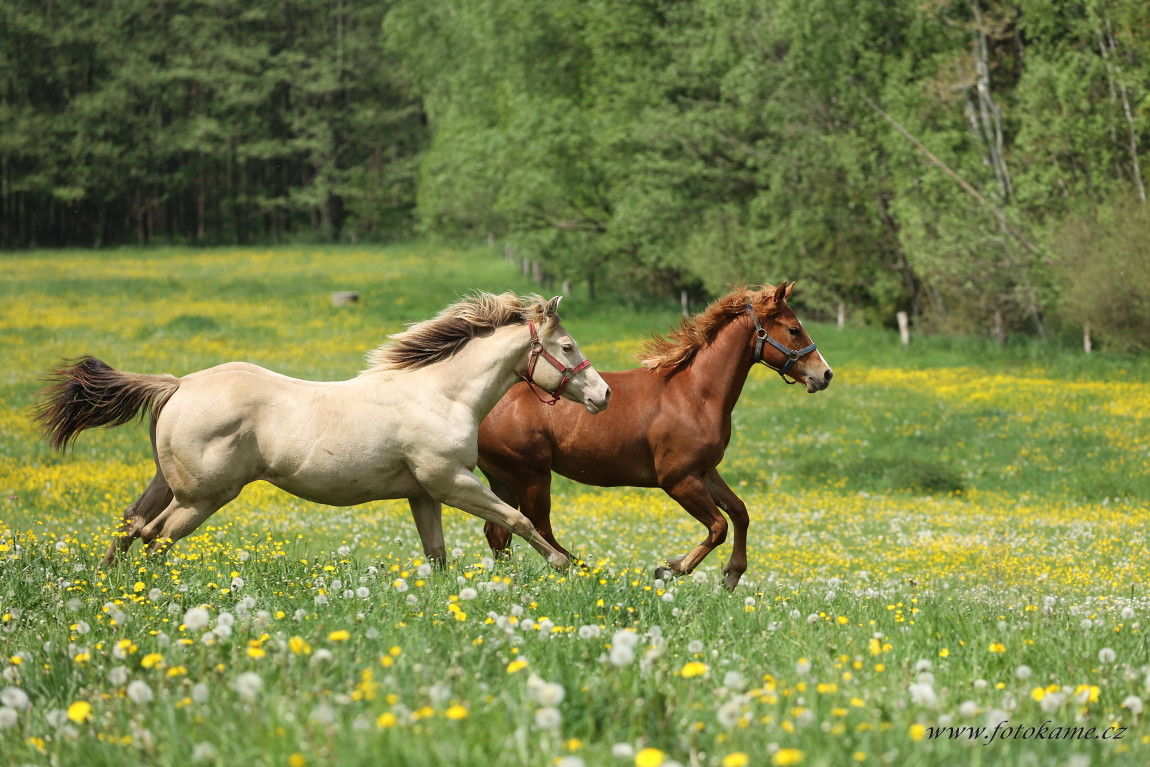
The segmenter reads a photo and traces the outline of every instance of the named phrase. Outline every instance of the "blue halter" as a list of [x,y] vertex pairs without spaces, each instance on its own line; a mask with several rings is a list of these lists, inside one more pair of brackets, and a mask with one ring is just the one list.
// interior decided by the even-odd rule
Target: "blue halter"
[[[746,305],[748,313],[752,318],[756,331],[755,335],[756,343],[753,361],[760,363],[777,372],[787,384],[795,384],[797,380],[787,380],[786,374],[798,359],[817,350],[816,344],[812,342],[811,344],[799,350],[792,350],[771,337],[763,327],[753,309],[752,305],[749,301]],[[769,343],[787,357],[786,363],[780,368],[776,368],[767,363],[762,356],[764,341]]]

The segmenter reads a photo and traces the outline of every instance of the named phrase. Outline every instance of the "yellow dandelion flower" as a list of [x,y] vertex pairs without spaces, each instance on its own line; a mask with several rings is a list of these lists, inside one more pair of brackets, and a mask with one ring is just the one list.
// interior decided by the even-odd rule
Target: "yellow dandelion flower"
[[938,654],[940,658],[947,658],[950,654],[948,648],[941,648]]
[[91,718],[91,706],[88,702],[80,700],[72,703],[67,710],[67,715],[70,720],[78,724],[83,723]]
[[448,720],[458,721],[467,718],[468,712],[466,708],[461,705],[456,704],[449,707],[446,711],[444,715]]
[[397,722],[397,717],[392,712],[385,712],[379,716],[376,721],[376,725],[378,728],[385,729],[395,726]]
[[290,638],[288,645],[292,653],[298,655],[306,655],[310,654],[312,649],[309,643],[301,637],[297,636],[294,636]]
[[329,641],[338,642],[350,640],[350,633],[346,630],[341,629],[331,632],[328,636]]
[[747,767],[750,763],[749,758],[744,752],[734,752],[725,756],[721,762],[721,767]]
[[917,742],[922,740],[925,735],[926,729],[924,725],[916,723],[909,728],[909,735],[913,741]]
[[660,767],[666,760],[665,753],[656,748],[649,748],[641,749],[635,756],[635,767]]
[[150,653],[141,658],[141,666],[147,670],[163,663],[163,656],[159,653]]
[[1041,702],[1046,696],[1046,690],[1042,687],[1036,687],[1032,689],[1030,694],[1031,698],[1036,702]]
[[288,759],[288,767],[305,767],[307,760],[302,754],[297,752],[290,755]]
[[684,678],[692,678],[704,675],[709,671],[707,664],[696,661],[692,661],[685,664],[679,674]]
[[797,765],[803,760],[804,754],[803,750],[792,748],[784,748],[776,752],[772,759],[772,764],[778,767],[787,767],[791,765]]
[[266,651],[260,647],[254,646],[249,646],[246,651],[249,657],[255,659],[260,659],[266,656]]
[[1005,645],[1001,643],[991,643],[988,650],[992,653],[1004,653],[1006,650]]
[[526,668],[528,664],[525,659],[519,658],[509,663],[505,671],[509,674],[514,674]]

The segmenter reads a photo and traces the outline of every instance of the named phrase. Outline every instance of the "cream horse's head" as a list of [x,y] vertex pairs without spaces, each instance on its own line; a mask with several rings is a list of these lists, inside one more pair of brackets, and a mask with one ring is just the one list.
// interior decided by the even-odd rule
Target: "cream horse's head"
[[593,415],[607,408],[611,392],[610,388],[581,351],[578,345],[562,325],[558,315],[558,306],[562,296],[556,296],[545,304],[542,320],[537,324],[529,321],[528,326],[531,337],[530,349],[523,378],[531,385],[551,395],[550,401],[541,395],[539,400],[551,405],[563,398],[582,404]]

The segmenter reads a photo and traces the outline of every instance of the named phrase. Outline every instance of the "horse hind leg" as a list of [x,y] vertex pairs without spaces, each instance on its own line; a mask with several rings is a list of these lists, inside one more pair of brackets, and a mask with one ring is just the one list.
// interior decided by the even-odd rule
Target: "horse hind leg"
[[657,568],[656,573],[669,569],[674,575],[685,575],[691,573],[700,562],[713,550],[725,541],[728,527],[726,520],[720,512],[701,478],[692,474],[670,488],[664,488],[667,493],[695,518],[707,528],[708,533],[706,538],[683,557],[667,558],[667,568]]
[[726,483],[717,470],[713,469],[703,477],[708,491],[721,509],[727,513],[733,526],[733,545],[730,558],[723,570],[724,584],[728,590],[734,590],[747,568],[747,557],[746,548],[749,523],[749,514],[745,504]]
[[121,555],[127,552],[136,538],[139,538],[144,527],[156,518],[172,502],[173,493],[166,479],[158,469],[156,474],[139,498],[125,510],[119,529],[113,535],[113,539],[100,566],[107,568],[113,566]]
[[424,552],[432,566],[442,568],[446,566],[446,550],[442,522],[442,505],[437,501],[429,497],[408,498],[414,520],[420,537]]
[[215,512],[238,495],[242,486],[226,493],[185,503],[174,497],[164,509],[143,527],[139,534],[149,555],[158,555],[164,553],[177,541],[191,534]]

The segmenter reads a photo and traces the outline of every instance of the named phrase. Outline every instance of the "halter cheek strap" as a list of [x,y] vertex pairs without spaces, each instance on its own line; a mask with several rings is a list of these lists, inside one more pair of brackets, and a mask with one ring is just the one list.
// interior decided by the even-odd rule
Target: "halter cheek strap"
[[[755,336],[756,340],[755,350],[753,359],[778,373],[785,383],[790,384],[798,383],[795,379],[787,380],[786,374],[798,359],[817,350],[816,344],[812,342],[811,344],[799,350],[793,350],[783,345],[768,334],[761,324],[749,301],[746,305],[747,312],[751,317],[756,330]],[[764,342],[769,343],[787,357],[785,364],[780,368],[775,368],[765,361],[762,355]]]
[[[546,350],[539,338],[534,323],[528,322],[531,339],[531,350],[528,362],[526,375],[520,375],[542,404],[553,405],[557,403],[568,385],[574,376],[591,365],[590,359],[585,359],[574,367],[566,366]],[[534,380],[534,374],[537,363],[540,356],[560,372],[563,376],[556,390],[552,392],[548,392]],[[551,399],[545,399],[541,391],[551,395]]]

